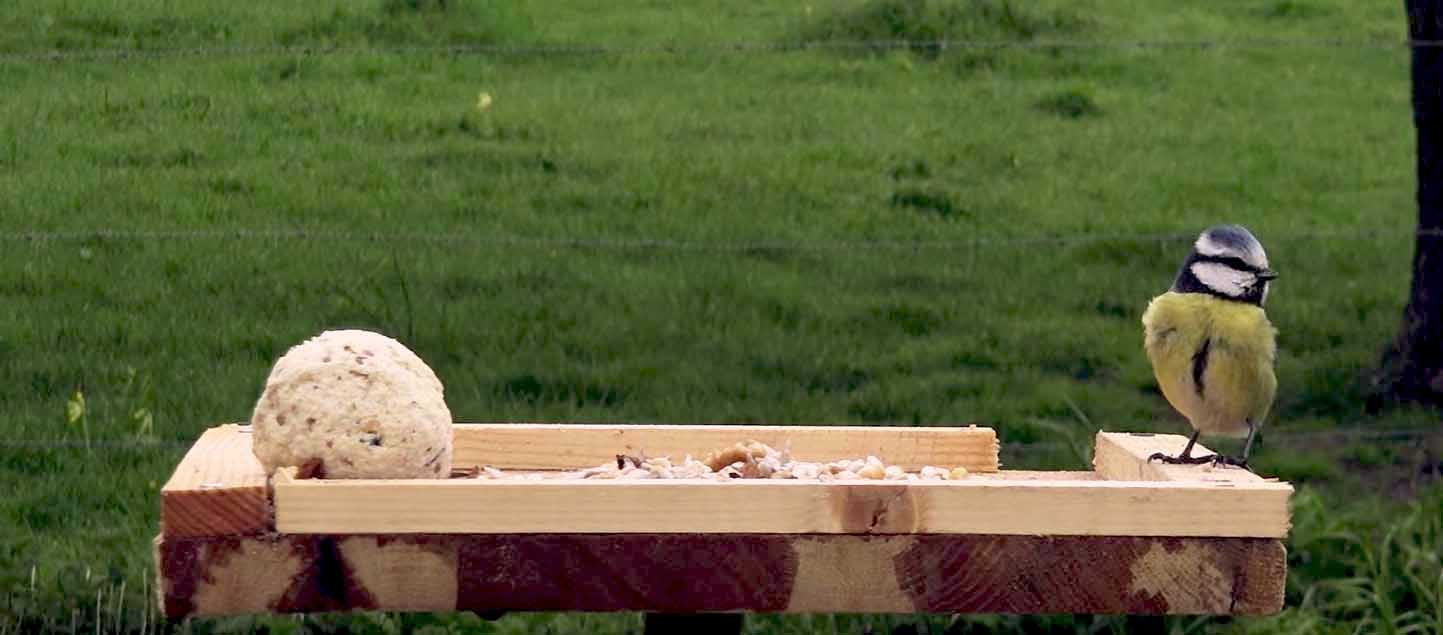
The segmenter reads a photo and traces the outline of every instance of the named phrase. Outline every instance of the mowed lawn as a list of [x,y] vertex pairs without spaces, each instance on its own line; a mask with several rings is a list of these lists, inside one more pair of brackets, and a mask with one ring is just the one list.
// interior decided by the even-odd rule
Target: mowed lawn
[[[1271,619],[1168,619],[1177,632],[1350,632],[1368,619],[1401,627],[1440,611],[1438,489],[1421,468],[1440,453],[1436,412],[1405,410],[1366,415],[1367,375],[1398,324],[1408,284],[1415,206],[1407,49],[1363,43],[1403,39],[1401,5],[1321,0],[1218,2],[919,0],[502,3],[462,0],[270,2],[15,0],[0,7],[0,479],[0,630],[138,631],[157,627],[145,610],[159,486],[202,428],[248,418],[269,365],[290,346],[326,328],[368,327],[402,339],[438,372],[456,420],[938,425],[977,423],[998,429],[1010,468],[1082,468],[1096,428],[1185,432],[1186,424],[1163,402],[1141,350],[1140,311],[1168,285],[1196,232],[1221,221],[1248,224],[1281,274],[1267,309],[1280,330],[1280,395],[1253,466],[1299,485],[1287,612]],[[197,631],[358,631],[635,632],[638,616],[364,617],[200,621],[166,628]],[[756,618],[748,628],[764,633],[881,631],[920,617]],[[977,617],[952,629],[1124,631],[1125,619]],[[1024,42],[1032,46],[868,49],[857,44],[902,38]]]

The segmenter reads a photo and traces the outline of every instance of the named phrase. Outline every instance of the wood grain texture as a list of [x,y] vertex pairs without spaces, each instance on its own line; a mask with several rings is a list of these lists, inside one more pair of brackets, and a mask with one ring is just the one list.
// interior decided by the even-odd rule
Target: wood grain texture
[[[965,541],[941,536],[916,536],[916,547],[905,554],[898,566],[903,585],[922,607],[965,607],[965,612],[1002,613],[1271,614],[1282,608],[1286,562],[1281,541],[1262,539],[1187,539],[1183,538],[971,536]],[[959,572],[959,579],[933,578],[941,572]]]
[[453,571],[460,565],[458,541],[397,540],[389,536],[363,536],[339,537],[336,542],[337,555],[345,561],[356,588],[364,589],[389,610],[406,611],[450,611],[456,608],[458,575],[432,575],[438,571]]
[[693,481],[499,481],[470,479],[369,481],[279,480],[274,484],[277,532],[291,533],[631,533],[916,534],[1103,535],[1233,537],[1283,537],[1289,528],[1288,498],[1292,487],[1278,483],[1140,482],[992,478],[980,476],[954,481],[889,482],[883,481],[816,482],[779,480]]
[[1282,544],[1271,539],[1229,538],[1061,537],[977,535],[896,536],[713,534],[586,534],[468,535],[405,536],[268,535],[220,538],[158,538],[156,546],[162,579],[161,604],[169,617],[348,610],[595,611],[641,611],[678,614],[705,612],[1090,613],[1259,615],[1281,610],[1286,566]]
[[252,452],[250,427],[228,424],[206,430],[180,462],[160,492],[162,532],[169,536],[204,536],[258,533],[268,529],[271,517],[266,475]]
[[159,595],[163,612],[172,615],[228,615],[254,612],[258,607],[285,606],[284,598],[296,578],[303,577],[307,562],[298,548],[300,541],[285,537],[261,534],[200,538],[168,536],[162,534],[155,543]]
[[679,462],[687,453],[700,460],[705,455],[751,439],[782,449],[789,443],[793,457],[802,461],[828,461],[876,456],[886,462],[914,472],[925,465],[966,468],[972,472],[997,472],[999,446],[994,429],[982,427],[774,426],[712,425],[628,425],[501,423],[454,425],[454,465],[484,465],[513,470],[553,470],[586,468],[613,461],[616,454],[668,456]]
[[789,537],[772,535],[714,536],[690,534],[567,535],[529,534],[521,535],[473,535],[454,537],[461,540],[458,607],[469,610],[614,611],[641,610],[664,613],[692,613],[710,611],[743,611],[778,612],[786,610],[798,562]]
[[[1173,465],[1147,459],[1156,452],[1177,456],[1187,444],[1187,437],[1181,435],[1137,433],[1099,432],[1096,436],[1093,464],[1095,473],[1103,479],[1121,481],[1186,481],[1220,483],[1254,484],[1268,481],[1248,470],[1233,466],[1193,465]],[[1215,453],[1199,443],[1194,446],[1192,456],[1206,456]]]

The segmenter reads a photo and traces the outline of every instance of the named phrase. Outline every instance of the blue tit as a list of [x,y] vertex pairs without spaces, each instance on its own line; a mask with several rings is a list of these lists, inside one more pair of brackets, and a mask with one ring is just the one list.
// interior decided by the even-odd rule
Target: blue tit
[[[1165,399],[1189,421],[1194,430],[1182,452],[1175,457],[1158,453],[1149,458],[1175,464],[1224,463],[1245,467],[1254,437],[1273,404],[1277,386],[1275,373],[1276,331],[1263,310],[1270,282],[1278,276],[1270,267],[1263,247],[1248,229],[1237,225],[1220,225],[1205,230],[1195,241],[1169,291],[1152,299],[1142,317],[1145,351]],[[1195,457],[1190,454],[1200,434],[1246,439],[1240,460],[1220,455]]]

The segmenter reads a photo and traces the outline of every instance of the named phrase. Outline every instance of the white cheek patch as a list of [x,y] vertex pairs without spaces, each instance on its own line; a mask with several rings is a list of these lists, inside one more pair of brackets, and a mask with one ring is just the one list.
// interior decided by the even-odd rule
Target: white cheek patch
[[1190,271],[1202,284],[1216,292],[1232,297],[1244,297],[1254,280],[1254,276],[1249,273],[1240,271],[1219,263],[1207,262],[1198,262],[1191,265]]

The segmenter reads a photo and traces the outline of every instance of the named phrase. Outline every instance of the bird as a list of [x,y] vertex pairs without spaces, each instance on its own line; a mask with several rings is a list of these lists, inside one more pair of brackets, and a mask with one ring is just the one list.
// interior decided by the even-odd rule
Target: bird
[[[1184,449],[1176,457],[1157,452],[1148,458],[1171,464],[1200,464],[1210,462],[1246,468],[1254,437],[1272,407],[1278,387],[1275,373],[1277,328],[1269,321],[1264,308],[1271,282],[1279,276],[1270,266],[1263,245],[1242,225],[1224,224],[1207,228],[1196,239],[1168,291],[1151,299],[1141,319],[1144,330],[1144,348],[1163,396],[1194,428]],[[1245,439],[1240,458],[1219,454],[1197,457],[1190,455],[1201,434]]]

